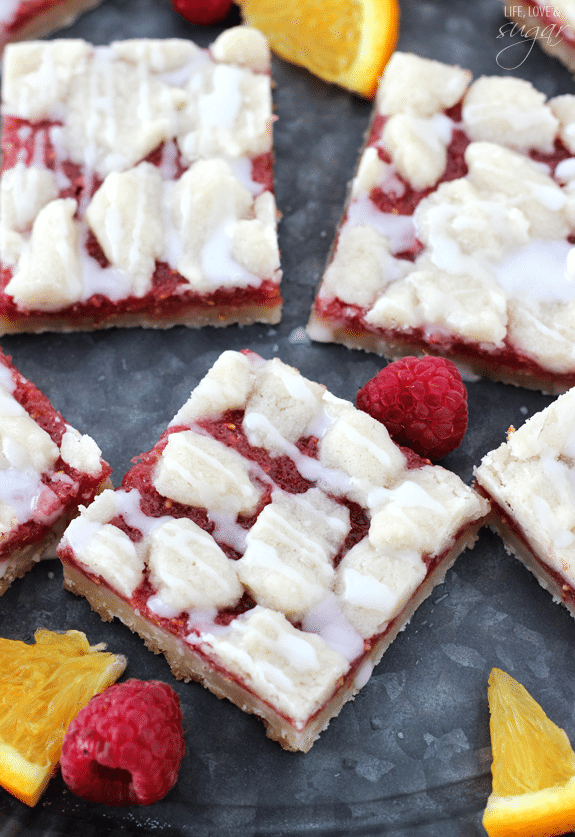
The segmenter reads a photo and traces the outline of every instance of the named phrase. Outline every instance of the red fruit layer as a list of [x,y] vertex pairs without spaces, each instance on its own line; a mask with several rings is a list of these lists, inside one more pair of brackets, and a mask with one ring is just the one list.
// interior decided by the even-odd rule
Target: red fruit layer
[[[255,305],[271,309],[282,302],[278,283],[270,278],[263,279],[259,284],[242,288],[221,288],[211,293],[201,293],[191,290],[183,290],[188,284],[183,276],[164,262],[157,262],[150,291],[143,297],[130,296],[116,302],[101,294],[95,294],[87,300],[59,309],[58,314],[76,322],[78,327],[93,324],[99,325],[125,314],[142,314],[156,320],[172,319],[222,306],[240,309]],[[3,126],[2,147],[4,158],[2,171],[12,168],[19,160],[30,166],[41,154],[41,160],[46,167],[65,176],[69,184],[60,190],[59,198],[71,197],[80,202],[89,200],[102,183],[99,177],[87,179],[81,167],[71,161],[58,159],[49,131],[59,123],[44,121],[37,124],[6,115]],[[30,309],[21,309],[4,291],[12,276],[10,267],[3,267],[0,272],[0,316],[9,322],[30,323],[32,328],[35,321],[46,321],[46,312]],[[252,159],[252,179],[271,191],[273,186],[272,153],[266,153]],[[108,262],[94,234],[88,234],[87,251],[102,267],[108,266]],[[161,166],[162,150],[161,146],[145,158],[152,164]],[[187,165],[180,156],[175,163],[176,180],[186,169]]]
[[[112,472],[107,463],[103,463],[102,470],[95,475],[82,474],[58,457],[50,473],[41,476],[42,483],[57,497],[50,500],[50,508],[43,510],[48,515],[60,506],[60,514],[65,515],[72,512],[78,505],[91,502],[102,484]],[[59,447],[66,428],[66,423],[61,414],[53,408],[48,398],[33,384],[21,375],[11,363],[11,358],[0,351],[0,363],[11,370],[16,386],[12,395]],[[8,558],[13,551],[35,543],[41,542],[51,529],[53,524],[30,520],[20,525],[8,534],[0,537],[0,559]],[[69,477],[71,481],[60,479],[63,474]]]
[[336,298],[328,299],[317,298],[315,304],[314,311],[320,319],[330,322],[332,327],[344,329],[346,336],[352,339],[360,339],[363,335],[372,334],[396,345],[405,345],[411,355],[418,352],[425,353],[431,347],[439,354],[450,359],[466,361],[472,364],[479,359],[485,362],[486,368],[506,370],[525,375],[527,379],[534,378],[569,388],[575,385],[575,373],[551,373],[530,358],[519,352],[505,339],[502,347],[489,350],[482,349],[476,344],[439,333],[429,336],[423,328],[398,330],[378,328],[364,320],[367,310],[344,302]]
[[531,556],[534,562],[539,565],[544,573],[555,581],[561,591],[561,597],[563,602],[575,611],[575,590],[571,584],[562,575],[540,559],[538,555],[534,552],[523,530],[514,519],[480,484],[476,483],[474,487],[478,494],[487,499],[490,503],[492,511],[500,518],[507,529],[512,532],[517,539]]
[[[102,294],[94,294],[85,302],[79,302],[58,310],[58,316],[72,320],[78,328],[95,324],[113,323],[114,318],[126,314],[142,314],[154,320],[162,321],[196,313],[200,316],[207,310],[223,306],[234,308],[241,312],[245,306],[254,305],[271,309],[282,302],[282,298],[277,283],[270,279],[264,279],[258,287],[220,289],[210,294],[187,291],[176,292],[186,281],[180,274],[165,263],[157,262],[150,291],[143,297],[129,296],[115,303]],[[4,291],[13,274],[8,267],[1,270],[0,283],[0,317],[10,322],[21,323],[25,331],[25,323],[46,322],[46,312],[20,309]]]
[[[422,199],[435,191],[439,183],[453,180],[466,176],[468,169],[464,155],[470,140],[463,130],[453,127],[452,138],[447,150],[447,163],[446,168],[442,176],[434,186],[421,190],[414,189],[410,182],[398,173],[394,176],[404,185],[404,193],[399,197],[395,193],[389,194],[375,186],[370,195],[370,199],[380,212],[411,216]],[[387,118],[379,114],[374,120],[370,136],[370,144],[375,144],[381,137]],[[386,163],[392,163],[392,158],[384,148],[378,146],[377,150],[379,158]]]

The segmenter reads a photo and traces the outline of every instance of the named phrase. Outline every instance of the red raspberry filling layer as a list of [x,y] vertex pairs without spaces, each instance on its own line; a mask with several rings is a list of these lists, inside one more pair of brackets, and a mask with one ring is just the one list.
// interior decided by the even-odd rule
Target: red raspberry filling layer
[[[102,294],[95,294],[87,300],[59,309],[58,316],[75,322],[78,327],[91,324],[101,325],[117,316],[128,315],[142,315],[158,321],[219,308],[231,311],[252,305],[262,308],[273,308],[283,303],[278,283],[271,278],[264,278],[257,284],[243,288],[220,288],[211,293],[200,293],[190,289],[185,278],[165,262],[156,262],[151,289],[142,297],[130,296],[114,302]],[[60,124],[51,120],[34,123],[6,115],[3,122],[2,139],[3,165],[1,171],[6,171],[21,161],[28,167],[38,160],[47,168],[58,174],[64,183],[58,194],[59,199],[71,197],[84,204],[92,197],[103,181],[97,176],[88,178],[78,164],[59,157],[51,137],[51,129]],[[45,321],[46,311],[20,308],[4,291],[13,275],[8,265],[0,269],[0,316],[9,321]],[[251,178],[269,191],[273,191],[273,158],[271,152],[259,155],[251,160]],[[88,253],[103,269],[109,264],[96,238],[89,232],[86,247]],[[172,164],[174,179],[178,179],[189,166],[179,154]],[[158,167],[162,165],[163,144],[146,156],[146,161]]]

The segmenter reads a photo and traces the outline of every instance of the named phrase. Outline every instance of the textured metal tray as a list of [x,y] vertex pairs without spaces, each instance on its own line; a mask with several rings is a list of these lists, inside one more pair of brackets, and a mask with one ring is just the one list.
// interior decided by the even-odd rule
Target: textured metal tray
[[[176,688],[185,714],[187,750],[177,786],[164,800],[149,808],[116,809],[83,803],[67,791],[58,775],[36,808],[31,810],[0,789],[0,837],[160,835],[164,837],[287,837],[353,835],[397,837],[474,837],[485,834],[480,821],[490,788],[490,746],[486,689],[491,667],[502,667],[522,682],[575,743],[575,626],[565,609],[555,604],[522,565],[507,555],[500,540],[485,529],[473,551],[465,553],[391,647],[358,697],[346,706],[307,755],[285,752],[266,738],[262,724],[197,685],[175,682],[164,659],[147,651],[140,640],[119,623],[103,623],[83,600],[63,591],[60,565],[55,561],[40,564],[0,599],[0,635],[31,641],[35,627],[84,629],[91,642],[106,641],[110,649],[128,655],[127,676],[164,679]],[[278,356],[342,397],[354,400],[358,388],[384,364],[379,357],[334,346],[309,343],[303,331],[370,116],[371,104],[322,82],[303,71],[274,58],[276,195],[283,216],[279,229],[284,275],[284,314],[279,326],[170,331],[112,330],[89,334],[13,336],[1,342],[22,372],[44,390],[68,421],[97,439],[119,482],[134,456],[152,446],[171,417],[223,349],[248,347],[267,357]],[[403,0],[399,48],[467,67],[476,75],[510,73],[529,79],[548,96],[574,90],[570,74],[535,47],[510,35],[499,0]],[[462,447],[443,462],[469,483],[480,458],[503,440],[509,424],[518,425],[552,400],[540,394],[484,381],[469,384],[470,425]],[[191,38],[206,47],[220,29],[191,27],[173,12],[169,0],[107,0],[58,36],[83,37],[96,43],[137,36]]]

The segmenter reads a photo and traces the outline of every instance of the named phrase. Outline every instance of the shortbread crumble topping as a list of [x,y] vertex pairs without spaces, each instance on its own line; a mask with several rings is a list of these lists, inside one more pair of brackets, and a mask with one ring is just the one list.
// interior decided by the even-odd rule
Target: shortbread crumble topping
[[279,258],[271,165],[271,101],[268,48],[263,35],[239,26],[222,34],[208,51],[182,40],[133,40],[96,48],[78,39],[10,45],[6,51],[3,74],[3,136],[4,166],[0,184],[0,254],[4,289],[2,311],[7,331],[14,320],[27,331],[56,313],[69,317],[70,327],[109,324],[114,315],[141,314],[160,326],[178,322],[178,312],[203,305],[237,305],[236,322],[245,303],[262,306],[268,313],[279,305]]
[[336,341],[394,356],[421,351],[439,352],[505,379],[520,376],[524,385],[546,378],[564,388],[575,382],[575,248],[575,96],[568,94],[548,100],[526,80],[510,77],[482,77],[472,82],[470,72],[406,53],[395,53],[386,68],[379,88],[371,133],[361,158],[335,248],[321,284],[309,328],[312,338]]
[[178,413],[152,451],[142,455],[116,491],[104,491],[67,529],[59,551],[63,561],[114,592],[151,623],[178,636],[184,646],[266,703],[299,732],[344,683],[356,692],[370,675],[370,653],[464,531],[480,524],[488,505],[454,474],[403,451],[392,442],[384,426],[277,359],[264,360],[253,353],[224,352]]

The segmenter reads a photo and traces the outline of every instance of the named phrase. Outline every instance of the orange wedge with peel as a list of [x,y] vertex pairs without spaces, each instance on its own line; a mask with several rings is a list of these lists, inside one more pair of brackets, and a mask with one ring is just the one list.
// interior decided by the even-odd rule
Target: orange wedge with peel
[[493,786],[483,818],[483,825],[489,837],[553,837],[575,830],[575,753],[565,732],[551,721],[540,706],[518,682],[501,670],[493,669],[489,678],[488,694],[493,757],[492,770]]
[[265,34],[273,51],[286,60],[304,67],[325,81],[337,84],[367,98],[374,98],[379,78],[395,46],[398,37],[399,15],[398,0],[238,0],[244,22]]
[[116,681],[126,667],[125,657],[103,651],[103,646],[90,646],[84,633],[77,631],[69,631],[62,634],[40,629],[35,632],[35,644],[30,645],[20,641],[0,638],[0,785],[26,804],[33,806],[37,803],[59,762],[63,737],[70,722],[90,699]]

